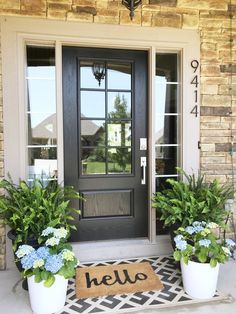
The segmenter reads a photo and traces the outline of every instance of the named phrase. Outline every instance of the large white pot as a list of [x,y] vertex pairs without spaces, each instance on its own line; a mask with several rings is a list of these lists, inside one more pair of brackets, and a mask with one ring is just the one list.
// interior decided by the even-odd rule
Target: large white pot
[[208,299],[213,297],[216,291],[217,282],[218,278],[219,270],[219,262],[215,267],[211,267],[209,263],[200,263],[189,261],[187,265],[181,259],[181,265],[183,285],[185,292],[189,295],[194,298],[203,299]]
[[50,314],[58,311],[63,308],[66,300],[66,296],[67,290],[68,280],[63,277],[59,275],[55,275],[55,281],[52,286],[48,288],[43,285],[43,281],[37,284],[34,280],[34,276],[28,277],[28,287],[31,307],[34,314]]

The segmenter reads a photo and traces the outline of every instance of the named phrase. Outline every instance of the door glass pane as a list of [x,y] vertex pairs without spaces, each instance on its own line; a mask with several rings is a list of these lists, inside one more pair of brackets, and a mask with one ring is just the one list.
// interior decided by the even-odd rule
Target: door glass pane
[[126,173],[130,173],[132,172],[131,165],[131,155],[132,149],[130,148],[110,148],[112,149],[108,149],[108,173],[111,174],[115,174],[119,173],[121,174]]
[[101,148],[92,148],[94,149],[86,148],[82,148],[81,151],[81,161],[82,159],[81,166],[81,170],[82,174],[86,175],[93,174],[106,174],[105,149]]
[[83,146],[104,146],[105,144],[105,127],[104,129],[105,121],[103,120],[81,120],[81,141]]
[[122,89],[131,90],[131,69],[132,71],[131,63],[126,62],[122,63],[113,62],[109,62],[107,65],[108,85],[108,89]]
[[170,113],[177,113],[178,111],[178,100],[177,96],[178,90],[178,85],[174,84],[156,84],[155,88],[156,92],[156,104],[157,102],[156,108],[156,112],[159,113],[163,114]]
[[[81,126],[80,130],[81,146],[82,151],[81,156],[81,164],[82,174],[86,175],[93,174],[126,174],[131,173],[131,151],[132,136],[131,97],[132,93],[131,88],[131,62],[103,61],[106,69],[105,75],[108,75],[101,82],[101,86],[105,86],[103,90],[98,90],[97,84],[91,83],[91,79],[96,80],[92,75],[93,60],[80,61],[80,72],[81,76],[80,85],[81,113],[80,122]],[[129,146],[129,150],[124,148]]]
[[122,122],[118,121],[113,121],[115,122],[108,123],[107,129],[108,131],[108,145],[111,146],[131,146],[131,123]]
[[101,91],[102,92],[96,91],[81,91],[81,117],[84,117],[105,118],[105,93]]
[[133,193],[129,190],[127,191],[105,191],[87,192],[83,192],[82,195],[85,200],[82,207],[82,217],[85,218],[99,217],[110,216],[126,216],[131,215],[131,193]]
[[56,131],[57,133],[56,122],[56,114],[42,113],[28,113],[28,144],[31,145],[56,145],[57,143],[57,136]]
[[104,61],[94,60],[83,60],[81,61],[80,62],[80,84],[81,88],[89,88],[104,89],[105,87],[105,81],[103,78],[100,82],[100,86],[98,81],[95,77],[93,73],[93,66],[100,63],[104,65]]
[[120,93],[114,92],[109,92],[108,95],[108,118],[116,119],[123,118],[131,118],[131,92],[118,92]]
[[156,117],[155,126],[155,144],[177,144],[177,126],[178,116],[168,116],[162,115],[164,116],[158,116]]

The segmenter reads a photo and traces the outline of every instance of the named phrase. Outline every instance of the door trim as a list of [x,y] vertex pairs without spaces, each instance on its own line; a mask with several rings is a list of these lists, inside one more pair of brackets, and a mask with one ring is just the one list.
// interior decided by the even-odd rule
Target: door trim
[[[199,137],[199,123],[194,119],[195,131],[194,138],[185,132],[193,123],[192,119],[188,119],[193,96],[189,89],[192,73],[189,65],[192,59],[200,59],[200,36],[197,30],[132,26],[95,24],[47,20],[36,18],[2,16],[1,21],[2,47],[2,60],[4,115],[4,135],[5,175],[10,172],[15,183],[19,177],[24,178],[26,174],[25,131],[25,119],[24,112],[25,96],[24,74],[25,54],[24,49],[25,43],[35,43],[54,44],[56,48],[57,84],[58,162],[59,182],[63,182],[63,167],[62,100],[62,66],[61,51],[62,45],[74,45],[110,48],[116,48],[139,49],[148,51],[150,56],[149,71],[149,117],[153,117],[154,91],[155,51],[171,52],[182,51],[182,56],[183,82],[183,127],[183,167],[188,172],[197,172],[199,168],[199,152],[196,146],[192,149],[193,145]],[[154,191],[154,160],[150,156],[154,156],[153,137],[153,122],[149,119],[149,200],[149,243],[157,243],[155,232],[155,211],[151,205],[151,198]],[[16,86],[16,91],[12,94],[12,86]],[[19,156],[19,160],[12,157]],[[13,143],[11,138],[16,138]],[[158,239],[163,238],[158,235]]]

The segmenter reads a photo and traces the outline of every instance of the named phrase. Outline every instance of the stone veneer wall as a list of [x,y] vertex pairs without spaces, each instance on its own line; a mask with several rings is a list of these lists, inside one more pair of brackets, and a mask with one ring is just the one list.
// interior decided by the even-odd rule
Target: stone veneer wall
[[[128,10],[121,4],[122,0],[2,0],[0,6],[0,15],[6,15],[32,17],[89,23],[96,23],[130,25],[145,27],[168,27],[199,30],[201,38],[201,169],[206,175],[207,179],[219,178],[223,183],[227,178],[232,179],[232,161],[236,171],[236,153],[231,157],[230,152],[231,142],[236,142],[236,0],[143,0],[142,5],[136,10],[134,20],[130,21]],[[0,66],[0,177],[3,177],[4,170],[3,157],[3,130],[1,68]],[[5,268],[5,228],[0,224],[0,270]],[[230,34],[233,38],[232,47],[232,59],[230,52]],[[231,138],[231,126],[233,130],[234,138]],[[230,25],[230,11],[233,15]],[[236,143],[233,147],[236,151]],[[231,80],[231,70],[233,75]]]

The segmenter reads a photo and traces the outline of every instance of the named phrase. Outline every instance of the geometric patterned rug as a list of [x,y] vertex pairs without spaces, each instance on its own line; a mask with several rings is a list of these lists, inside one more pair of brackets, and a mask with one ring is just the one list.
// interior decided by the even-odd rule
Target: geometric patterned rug
[[75,280],[70,280],[69,282],[67,294],[67,300],[63,309],[56,314],[74,314],[78,313],[87,314],[100,314],[132,312],[148,309],[155,309],[174,306],[201,303],[224,300],[228,297],[217,292],[213,298],[209,300],[201,300],[193,299],[184,292],[182,285],[180,270],[173,257],[167,256],[161,256],[159,257],[153,257],[103,262],[81,264],[80,267],[85,267],[126,264],[132,263],[149,262],[156,273],[164,285],[164,289],[160,291],[156,291],[140,292],[92,298],[82,299],[77,299],[75,293]]

